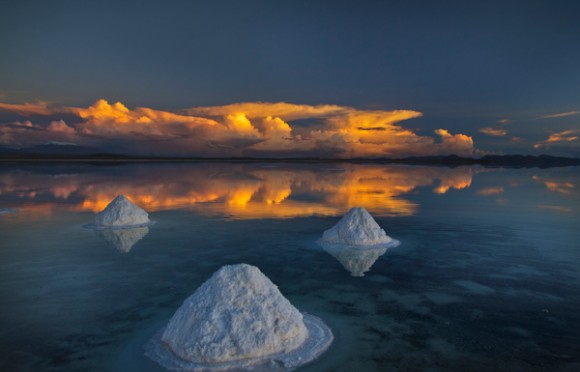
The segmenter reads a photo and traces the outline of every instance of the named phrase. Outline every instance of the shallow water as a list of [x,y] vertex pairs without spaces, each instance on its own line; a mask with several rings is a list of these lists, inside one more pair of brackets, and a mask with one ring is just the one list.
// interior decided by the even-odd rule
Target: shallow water
[[[526,169],[453,168],[339,164],[331,165],[258,164],[136,164],[112,166],[0,166],[0,364],[0,370],[72,370],[153,371],[159,368],[143,356],[142,346],[187,297],[221,265],[243,262],[258,266],[300,310],[322,317],[333,330],[336,339],[328,352],[303,371],[457,370],[580,371],[580,174],[578,168]],[[314,242],[350,208],[364,205],[389,235],[401,241],[401,246],[363,255],[327,253]],[[117,193],[123,193],[150,212],[154,225],[142,229],[101,232],[83,228]]]

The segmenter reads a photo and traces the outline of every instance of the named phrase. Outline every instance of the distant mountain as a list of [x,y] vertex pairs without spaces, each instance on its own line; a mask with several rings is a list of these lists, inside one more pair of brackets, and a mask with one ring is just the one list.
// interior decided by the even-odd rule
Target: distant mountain
[[0,154],[6,154],[18,156],[40,156],[44,155],[61,156],[84,156],[102,153],[104,152],[102,150],[94,147],[83,146],[71,143],[51,141],[41,145],[17,149],[0,148]]
[[543,168],[547,167],[580,165],[580,158],[575,158],[561,157],[545,155],[534,156],[528,155],[487,155],[481,158],[474,158],[460,157],[453,154],[448,156],[416,157],[411,157],[400,159],[384,159],[385,162],[392,163],[414,164],[421,165],[437,165],[450,166],[473,165],[477,164],[489,167],[536,167]]
[[543,155],[538,156],[522,155],[489,155],[479,158],[460,157],[455,155],[441,156],[410,157],[397,159],[387,158],[372,159],[366,158],[341,159],[323,158],[273,158],[239,157],[220,158],[163,156],[137,156],[106,153],[96,148],[80,146],[74,144],[50,142],[42,145],[16,150],[12,149],[0,148],[0,160],[8,161],[29,162],[43,161],[66,162],[70,161],[79,162],[102,163],[145,162],[213,162],[258,163],[262,162],[275,163],[348,163],[397,164],[439,166],[453,167],[471,165],[478,165],[489,167],[529,168],[534,167],[543,168],[567,166],[580,166],[580,158],[572,158]]

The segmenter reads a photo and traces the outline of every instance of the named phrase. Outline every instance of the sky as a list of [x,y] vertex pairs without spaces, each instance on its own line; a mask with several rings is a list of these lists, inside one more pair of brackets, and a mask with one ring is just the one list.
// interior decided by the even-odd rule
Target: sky
[[400,157],[422,155],[542,154],[580,156],[580,3],[568,1],[488,1],[484,2],[376,1],[63,1],[0,0],[0,147],[25,147],[53,141],[90,146],[111,152],[154,155],[299,157],[303,156],[348,157]]

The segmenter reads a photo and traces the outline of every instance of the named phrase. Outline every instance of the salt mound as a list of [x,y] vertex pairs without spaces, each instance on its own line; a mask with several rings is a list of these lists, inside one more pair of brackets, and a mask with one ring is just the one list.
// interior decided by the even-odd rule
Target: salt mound
[[235,368],[252,368],[262,366],[293,368],[313,360],[328,348],[333,338],[331,331],[320,319],[300,312],[283,296],[275,285],[256,267],[244,264],[223,267],[215,273],[191,295],[175,313],[165,328],[160,331],[146,346],[146,355],[168,369],[192,370],[225,370]]
[[95,216],[93,225],[96,227],[133,227],[146,225],[151,222],[148,217],[148,213],[144,210],[131,202],[128,198],[121,194],[108,204],[106,208]]
[[138,228],[124,229],[101,229],[95,230],[96,234],[103,238],[107,242],[112,245],[118,250],[123,253],[128,253],[137,242],[147,235],[149,231],[149,227],[136,227]]
[[323,237],[318,241],[322,246],[331,245],[369,247],[375,247],[380,246],[385,247],[389,247],[400,244],[397,240],[391,238],[385,232],[376,222],[366,209],[361,207],[357,207],[352,209],[333,227],[323,232]]
[[384,254],[388,249],[384,247],[372,248],[367,248],[363,249],[350,247],[342,247],[329,245],[323,247],[325,251],[337,259],[348,272],[350,272],[352,277],[363,277],[364,273],[368,272],[377,259]]

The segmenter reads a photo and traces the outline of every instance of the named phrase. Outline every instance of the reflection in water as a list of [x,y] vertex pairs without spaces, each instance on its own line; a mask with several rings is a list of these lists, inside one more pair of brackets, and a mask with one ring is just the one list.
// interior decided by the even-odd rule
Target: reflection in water
[[535,181],[541,182],[545,185],[548,190],[556,192],[562,194],[571,194],[574,190],[576,186],[575,184],[567,180],[553,179],[546,179],[542,177],[536,175],[532,177]]
[[471,186],[472,175],[483,170],[478,167],[466,167],[452,168],[341,164],[323,168],[318,165],[283,164],[265,167],[258,164],[221,164],[185,164],[129,165],[110,167],[83,167],[77,174],[53,175],[19,170],[0,173],[0,195],[11,195],[9,202],[25,211],[29,208],[42,209],[33,211],[36,216],[49,216],[53,208],[63,206],[70,210],[99,212],[117,195],[121,193],[126,195],[149,212],[182,208],[197,208],[202,202],[204,213],[224,213],[230,218],[237,219],[260,218],[287,218],[316,215],[332,216],[341,215],[353,207],[361,206],[378,216],[409,216],[416,213],[418,204],[401,196],[411,193],[418,187],[431,187],[434,193],[443,194],[452,189],[461,189]]
[[113,246],[118,250],[123,253],[128,253],[137,242],[147,235],[149,231],[148,227],[139,227],[141,228],[121,229],[98,229],[94,230],[96,234]]
[[339,261],[346,270],[351,273],[351,276],[356,277],[363,277],[365,272],[369,271],[372,266],[377,260],[381,256],[388,250],[384,247],[378,248],[365,248],[365,249],[343,246],[345,247],[326,245],[322,248]]

